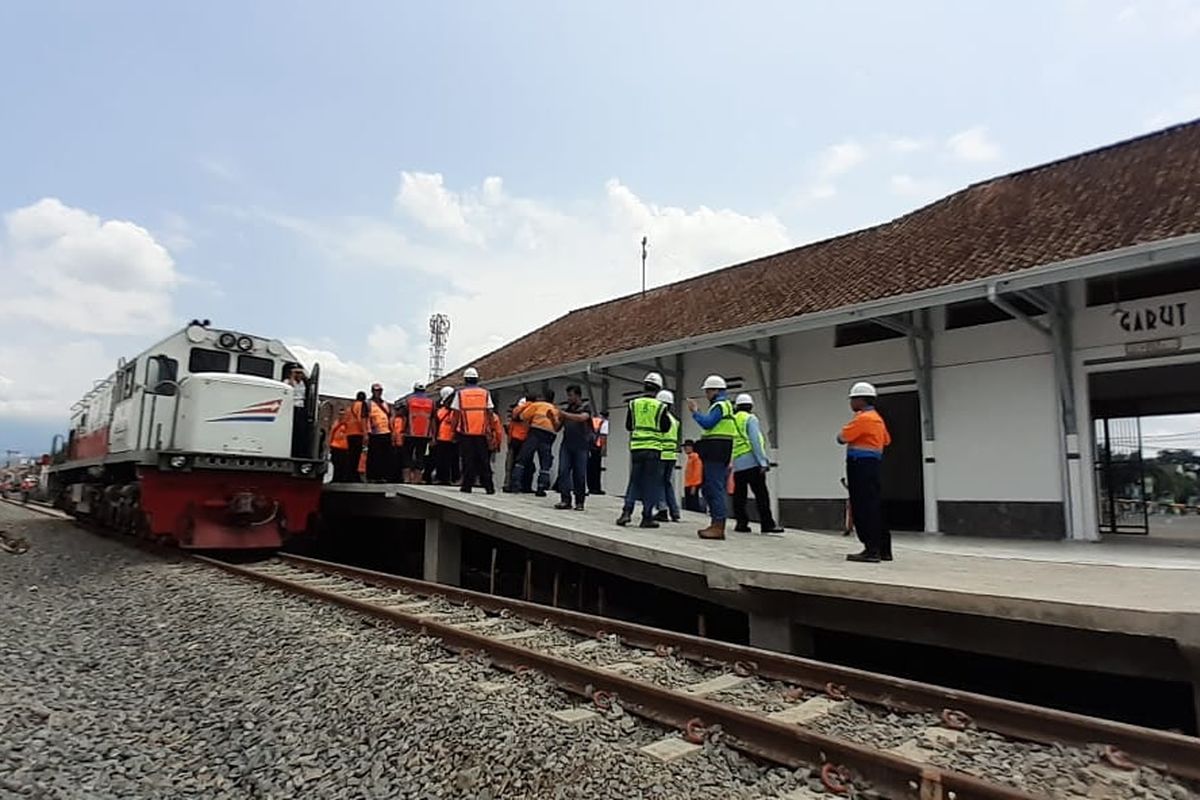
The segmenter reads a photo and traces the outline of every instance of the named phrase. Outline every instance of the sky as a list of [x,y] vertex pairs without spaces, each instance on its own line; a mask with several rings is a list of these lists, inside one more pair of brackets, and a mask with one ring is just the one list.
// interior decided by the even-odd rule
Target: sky
[[52,433],[65,430],[69,405],[115,365],[193,318],[284,340],[306,360],[321,363],[325,391],[350,392],[377,378],[397,394],[427,371],[428,317],[435,311],[451,316],[448,366],[460,365],[574,308],[638,290],[641,239],[649,237],[648,283],[654,285],[890,219],[969,183],[1200,116],[1200,0],[846,3],[748,2],[370,2],[28,2],[0,3],[0,329],[0,449],[45,450]]

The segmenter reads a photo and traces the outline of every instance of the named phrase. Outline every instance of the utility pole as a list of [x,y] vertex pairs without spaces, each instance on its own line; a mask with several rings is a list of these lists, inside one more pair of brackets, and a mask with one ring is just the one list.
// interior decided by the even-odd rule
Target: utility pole
[[642,288],[641,292],[643,299],[646,291],[646,267],[648,236],[643,236],[641,243],[642,248],[641,252],[642,270]]

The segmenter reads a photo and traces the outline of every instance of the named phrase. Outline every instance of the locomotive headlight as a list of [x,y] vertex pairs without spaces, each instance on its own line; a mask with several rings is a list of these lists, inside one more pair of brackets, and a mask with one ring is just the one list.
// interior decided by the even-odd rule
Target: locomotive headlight
[[177,469],[183,469],[187,464],[187,458],[184,456],[172,456],[169,461],[171,467]]
[[237,348],[244,352],[249,352],[253,347],[253,340],[247,336],[242,336],[237,339]]
[[218,339],[218,344],[223,348],[230,349],[234,348],[237,343],[237,339],[232,333],[226,332],[220,335]]

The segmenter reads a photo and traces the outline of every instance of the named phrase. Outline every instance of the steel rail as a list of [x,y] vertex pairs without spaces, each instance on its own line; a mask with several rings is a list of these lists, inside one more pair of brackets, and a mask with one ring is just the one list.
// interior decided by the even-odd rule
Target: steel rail
[[730,706],[658,686],[409,613],[280,576],[202,556],[192,557],[233,574],[358,611],[440,639],[443,645],[456,652],[485,652],[497,665],[520,674],[531,668],[544,673],[563,689],[584,697],[594,697],[597,690],[617,696],[625,710],[667,726],[689,731],[698,719],[707,728],[718,725],[731,745],[740,750],[788,767],[835,765],[848,768],[878,789],[884,788],[891,797],[918,800],[1033,800],[1036,796],[1011,787],[994,784],[966,774],[940,768],[815,732]]
[[1102,745],[1116,746],[1142,765],[1190,780],[1200,780],[1200,738],[1062,711],[821,662],[796,656],[703,638],[445,585],[289,554],[278,556],[286,563],[379,585],[470,603],[489,611],[507,610],[534,623],[548,620],[561,627],[591,637],[602,631],[619,636],[625,643],[654,651],[659,645],[670,647],[680,656],[691,660],[723,662],[732,665],[740,661],[755,664],[755,674],[820,691],[830,682],[843,685],[852,699],[905,712],[923,711],[940,714],[945,708],[970,715],[976,726],[1008,737],[1051,744]]

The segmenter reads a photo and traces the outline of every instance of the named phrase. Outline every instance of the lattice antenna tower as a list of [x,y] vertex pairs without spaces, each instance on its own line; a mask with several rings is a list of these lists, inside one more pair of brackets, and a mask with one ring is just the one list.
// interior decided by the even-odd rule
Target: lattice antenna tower
[[431,316],[429,321],[430,343],[429,375],[428,382],[432,384],[441,378],[445,371],[445,358],[450,328],[450,319],[446,314],[436,313]]

